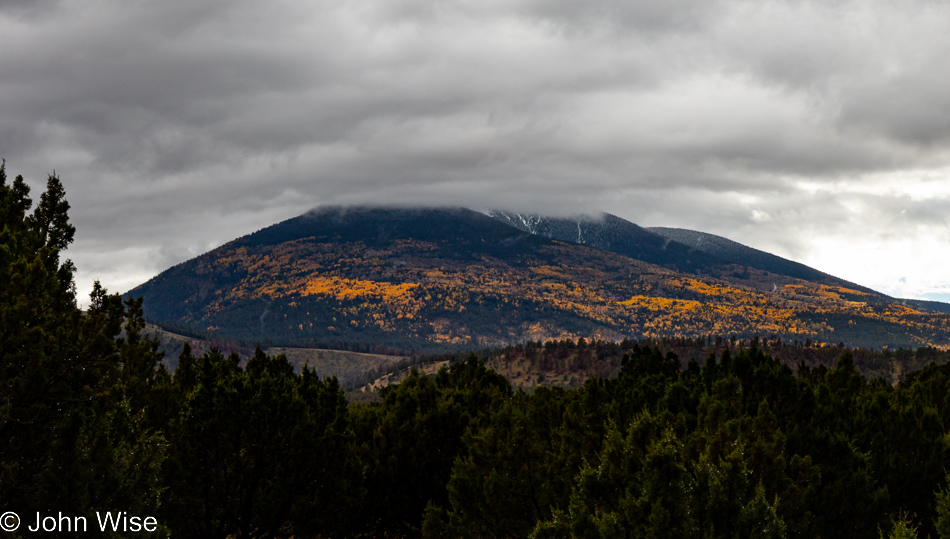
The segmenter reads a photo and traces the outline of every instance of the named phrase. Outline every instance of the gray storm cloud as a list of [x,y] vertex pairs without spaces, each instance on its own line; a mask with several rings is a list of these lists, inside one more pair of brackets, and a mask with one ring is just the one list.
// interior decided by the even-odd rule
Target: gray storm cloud
[[[492,2],[395,0],[337,2],[273,1],[5,1],[0,1],[0,155],[38,189],[53,168],[64,180],[79,233],[71,253],[85,281],[98,277],[119,291],[203,250],[321,204],[362,203],[448,204],[554,213],[606,210],[642,224],[703,229],[816,264],[835,262],[813,247],[823,238],[949,242],[950,82],[944,63],[950,48],[950,5],[931,1],[605,1],[585,2],[518,0]],[[923,294],[947,285],[921,278],[915,288],[888,292]],[[891,276],[864,284],[887,288]],[[926,262],[932,269],[948,261],[935,258]]]

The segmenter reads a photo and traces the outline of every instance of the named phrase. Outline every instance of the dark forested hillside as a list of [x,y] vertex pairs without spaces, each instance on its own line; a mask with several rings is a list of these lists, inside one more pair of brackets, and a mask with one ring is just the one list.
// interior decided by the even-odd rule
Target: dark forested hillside
[[520,393],[498,404],[478,429],[471,429],[463,458],[457,459],[447,483],[449,505],[433,503],[427,509],[423,529],[433,536],[472,537],[530,536],[539,537],[870,537],[882,530],[907,527],[932,536],[948,522],[946,493],[943,398],[937,395],[947,381],[944,367],[930,366],[897,388],[861,377],[847,352],[841,355],[834,368],[800,368],[797,376],[756,347],[681,368],[677,357],[635,347],[625,358],[616,378],[589,382],[577,390],[539,390],[530,395]]
[[244,368],[213,350],[198,358],[185,351],[168,389],[166,492],[159,513],[170,528],[187,537],[241,536],[246,529],[262,535],[289,534],[298,537],[711,537],[873,537],[881,530],[945,538],[950,512],[946,471],[950,452],[944,434],[950,418],[945,397],[950,379],[947,365],[931,364],[897,384],[867,378],[855,369],[852,353],[843,349],[833,367],[799,365],[797,373],[754,345],[683,365],[677,355],[654,348],[627,347],[614,377],[594,377],[575,389],[540,387],[531,392],[512,391],[505,379],[471,356],[427,377],[414,370],[404,381],[381,390],[379,402],[347,405],[334,381],[319,381],[307,370],[296,376],[286,359],[257,352]]

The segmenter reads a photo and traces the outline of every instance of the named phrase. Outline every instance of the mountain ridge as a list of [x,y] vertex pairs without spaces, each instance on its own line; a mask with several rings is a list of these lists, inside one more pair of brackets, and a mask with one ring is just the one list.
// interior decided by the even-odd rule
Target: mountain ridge
[[678,242],[671,242],[636,224],[608,213],[603,213],[598,216],[583,216],[571,218],[555,218],[532,214],[514,213],[490,209],[488,215],[511,226],[543,237],[585,245],[680,271],[695,273],[699,270],[725,264],[726,260]]

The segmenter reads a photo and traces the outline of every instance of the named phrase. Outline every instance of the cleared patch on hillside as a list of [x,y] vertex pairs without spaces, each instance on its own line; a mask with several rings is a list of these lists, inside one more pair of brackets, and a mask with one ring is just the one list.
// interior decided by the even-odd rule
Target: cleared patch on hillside
[[[321,378],[336,376],[342,386],[369,371],[383,370],[406,358],[402,356],[375,354],[318,348],[292,347],[269,347],[263,349],[267,354],[274,356],[283,354],[299,373],[304,366],[310,366]],[[160,349],[165,352],[164,364],[173,371],[177,365],[179,356],[185,343],[189,344],[193,355],[200,356],[212,348],[217,348],[225,354],[236,353],[245,361],[254,353],[254,348],[232,341],[221,339],[196,338],[169,331],[156,325],[148,324],[145,332],[160,341]]]
[[342,384],[366,372],[387,367],[404,359],[402,356],[396,356],[310,348],[273,347],[265,350],[270,355],[284,354],[298,372],[306,365],[312,369],[322,378],[330,376],[336,376]]

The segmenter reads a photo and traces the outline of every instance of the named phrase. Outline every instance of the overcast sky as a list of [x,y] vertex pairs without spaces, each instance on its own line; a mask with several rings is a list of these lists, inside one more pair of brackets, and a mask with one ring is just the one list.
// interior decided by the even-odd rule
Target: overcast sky
[[77,283],[83,295],[97,277],[112,291],[125,291],[168,267],[237,237],[324,204],[389,203],[446,204],[559,214],[605,210],[644,226],[684,227],[719,234],[897,296],[950,300],[950,4],[941,1],[519,0],[386,0],[308,1],[185,0],[0,0],[0,157],[6,158],[8,175],[23,174],[38,196],[53,169],[64,182],[78,238],[67,254],[79,267]]

